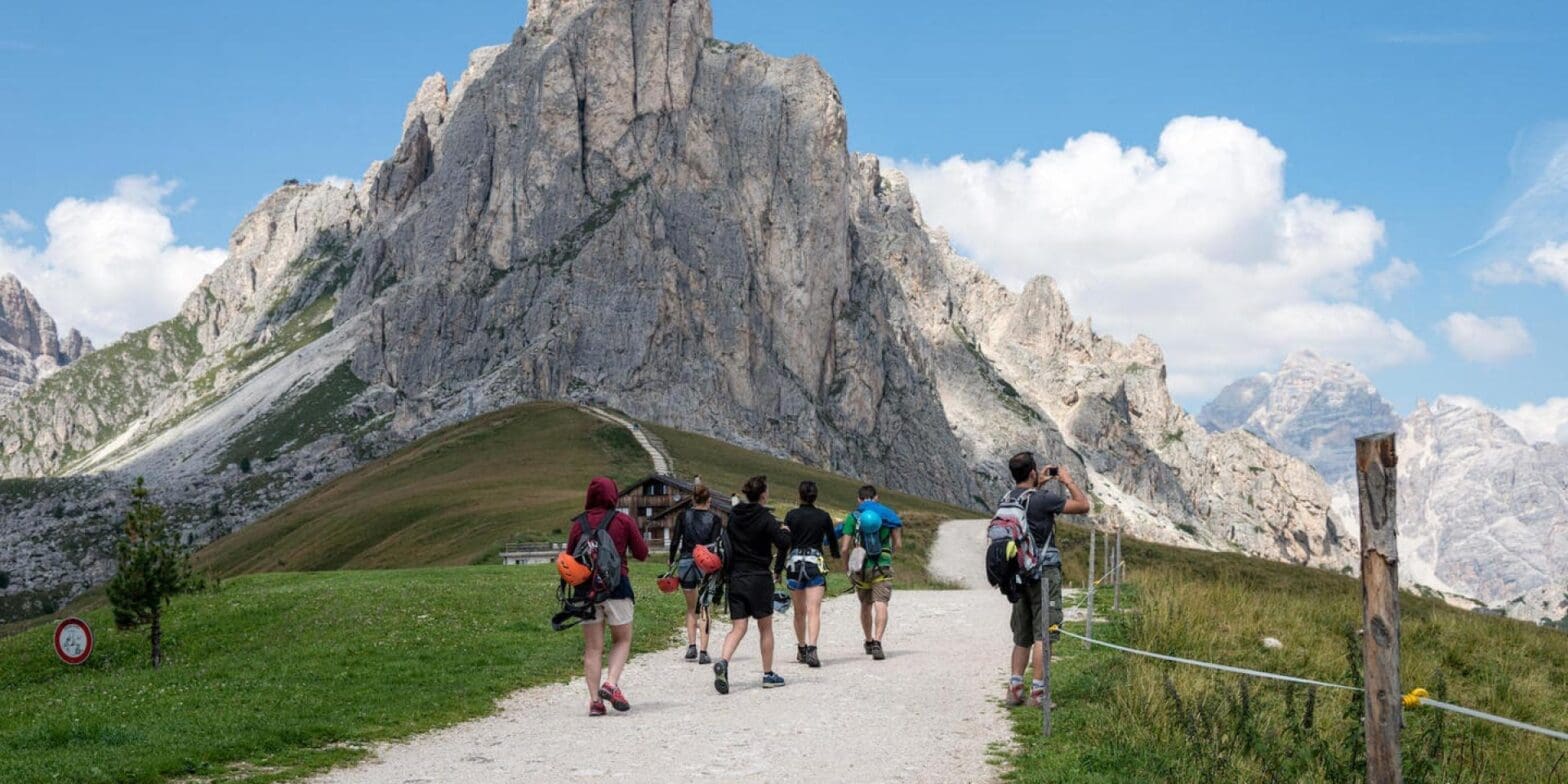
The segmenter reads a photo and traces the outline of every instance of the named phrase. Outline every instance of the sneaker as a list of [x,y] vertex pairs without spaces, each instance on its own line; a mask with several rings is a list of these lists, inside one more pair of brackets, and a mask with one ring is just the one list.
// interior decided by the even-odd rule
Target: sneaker
[[1021,682],[1010,682],[1007,688],[1006,703],[1009,707],[1015,707],[1022,706],[1025,702],[1025,685]]
[[785,686],[785,680],[780,676],[773,672],[763,674],[762,683],[763,688],[773,688]]
[[712,661],[707,651],[700,651],[698,657],[698,663],[702,665],[710,664]]
[[880,661],[885,659],[885,655],[880,641],[872,641],[869,645],[869,652],[874,660]]
[[695,661],[698,657],[697,647],[694,645],[689,645],[685,653],[684,658],[687,661]]
[[809,668],[820,668],[821,664],[817,652],[817,646],[807,646],[803,655],[803,661]]
[[722,695],[729,693],[729,685],[727,669],[727,660],[720,659],[713,664],[713,670],[715,674],[714,685],[717,692]]
[[605,704],[601,701],[597,700],[592,700],[589,705],[588,714],[591,717],[605,716],[607,712]]
[[598,692],[601,699],[609,701],[617,711],[624,712],[630,710],[630,705],[621,691],[617,686],[610,684],[603,684]]

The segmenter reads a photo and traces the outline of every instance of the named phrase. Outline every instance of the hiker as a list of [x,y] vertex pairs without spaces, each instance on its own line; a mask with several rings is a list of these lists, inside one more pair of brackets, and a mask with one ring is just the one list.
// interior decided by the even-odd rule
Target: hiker
[[728,580],[728,600],[732,626],[724,642],[720,659],[713,664],[716,691],[721,694],[729,693],[729,661],[745,635],[750,621],[756,619],[763,672],[762,687],[769,688],[783,686],[786,681],[772,670],[774,641],[772,624],[774,585],[781,581],[781,572],[768,573],[776,549],[782,555],[790,545],[790,530],[779,523],[765,506],[768,497],[766,476],[754,476],[747,480],[742,490],[746,501],[732,508],[727,532],[729,545],[725,563]]
[[669,559],[686,601],[686,626],[688,646],[683,659],[701,664],[712,663],[708,651],[711,623],[706,604],[699,608],[699,590],[705,575],[695,562],[693,552],[698,545],[713,546],[722,530],[720,517],[712,511],[710,489],[699,482],[694,486],[691,507],[682,513],[670,542]]
[[892,564],[894,552],[902,547],[902,522],[895,511],[880,502],[875,485],[866,484],[858,490],[859,506],[842,521],[840,547],[850,554],[848,572],[860,602],[860,618],[865,640],[863,650],[875,660],[886,659],[882,641],[888,622],[893,573]]
[[[630,705],[619,686],[620,677],[629,658],[633,633],[634,595],[626,558],[628,553],[637,560],[646,561],[649,555],[648,547],[635,522],[627,515],[616,510],[617,490],[612,479],[601,476],[592,479],[588,487],[584,512],[574,519],[567,547],[567,553],[577,553],[579,541],[587,534],[605,529],[619,558],[621,577],[608,593],[606,599],[595,604],[592,616],[583,621],[584,639],[584,676],[590,696],[589,716],[606,715],[605,700],[618,711],[628,711]],[[602,661],[606,625],[613,643],[608,658],[608,677],[601,683]]]
[[826,580],[823,555],[825,545],[835,560],[841,557],[831,517],[814,505],[818,495],[818,489],[815,482],[808,480],[800,483],[798,490],[800,505],[786,515],[784,524],[790,530],[791,544],[787,557],[781,550],[774,572],[784,571],[795,609],[793,622],[797,646],[797,661],[813,668],[821,667],[817,651],[821,616],[821,607],[826,589]]
[[[1010,676],[1006,694],[1007,705],[1016,706],[1024,704],[1024,673],[1032,657],[1035,677],[1028,692],[1028,705],[1038,707],[1044,692],[1045,652],[1043,641],[1048,628],[1059,627],[1063,618],[1061,591],[1062,580],[1060,554],[1056,549],[1055,518],[1056,514],[1083,514],[1090,511],[1090,502],[1063,466],[1038,466],[1034,454],[1026,451],[1014,455],[1009,461],[1009,471],[1016,484],[998,503],[998,507],[1023,505],[1029,531],[1039,555],[1040,578],[1020,575],[1010,621],[1013,637]],[[1049,604],[1049,624],[1042,610],[1042,591]],[[1059,631],[1050,631],[1052,644],[1059,640]],[[1068,492],[1049,486],[1054,479]]]

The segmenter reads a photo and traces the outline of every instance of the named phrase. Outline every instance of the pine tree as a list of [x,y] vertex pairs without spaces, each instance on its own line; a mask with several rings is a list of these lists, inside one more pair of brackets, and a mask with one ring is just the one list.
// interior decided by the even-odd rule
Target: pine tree
[[188,550],[180,544],[176,531],[167,524],[163,508],[148,501],[149,494],[142,478],[138,477],[132,489],[132,504],[125,518],[124,529],[116,545],[117,572],[106,587],[117,627],[125,631],[145,625],[150,627],[152,667],[159,668],[162,658],[162,613],[173,596],[198,587],[199,581],[193,578]]

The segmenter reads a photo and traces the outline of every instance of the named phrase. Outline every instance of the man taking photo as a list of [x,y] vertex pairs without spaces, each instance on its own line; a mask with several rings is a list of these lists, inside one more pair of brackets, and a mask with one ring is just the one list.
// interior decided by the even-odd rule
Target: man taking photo
[[[1027,523],[1034,541],[1041,551],[1042,576],[1038,580],[1022,579],[1018,601],[1012,605],[1011,626],[1014,644],[1011,655],[1011,674],[1007,691],[1007,704],[1016,706],[1024,703],[1024,673],[1032,657],[1035,674],[1027,697],[1030,706],[1038,706],[1044,691],[1044,635],[1051,626],[1059,626],[1063,618],[1061,591],[1062,578],[1060,557],[1055,536],[1055,515],[1060,514],[1085,514],[1091,509],[1088,498],[1074,481],[1066,469],[1058,466],[1039,466],[1032,452],[1020,452],[1010,459],[1008,468],[1016,486],[1005,495],[997,506],[1023,504]],[[1042,597],[1050,602],[1048,618],[1042,611]],[[1052,643],[1059,641],[1059,633],[1051,632]]]

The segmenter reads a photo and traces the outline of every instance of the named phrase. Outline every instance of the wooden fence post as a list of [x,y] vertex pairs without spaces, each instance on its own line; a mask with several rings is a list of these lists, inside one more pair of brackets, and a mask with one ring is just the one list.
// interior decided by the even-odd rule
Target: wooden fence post
[[1399,675],[1400,655],[1400,615],[1398,599],[1398,576],[1395,436],[1391,432],[1356,438],[1356,464],[1360,517],[1363,611],[1362,644],[1363,659],[1367,784],[1402,784],[1400,740],[1402,725],[1402,694]]
[[1085,647],[1090,649],[1092,638],[1092,629],[1094,609],[1095,581],[1095,553],[1096,531],[1092,526],[1089,530],[1089,548],[1087,589],[1087,608],[1085,632]]
[[1122,579],[1121,531],[1118,527],[1115,538],[1114,554],[1113,593],[1113,611],[1120,611],[1120,591]]

